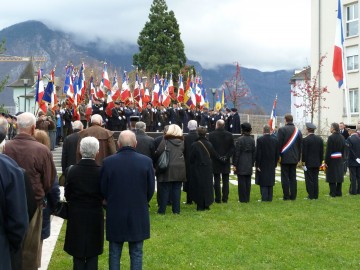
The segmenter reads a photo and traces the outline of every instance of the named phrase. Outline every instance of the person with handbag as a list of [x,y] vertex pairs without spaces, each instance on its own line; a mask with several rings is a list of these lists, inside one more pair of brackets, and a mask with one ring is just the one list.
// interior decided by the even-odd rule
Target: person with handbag
[[181,189],[182,183],[186,181],[185,163],[184,156],[184,148],[183,133],[180,127],[175,124],[170,124],[164,138],[155,152],[155,158],[158,159],[164,151],[169,151],[169,160],[167,168],[162,170],[157,169],[156,174],[158,183],[159,203],[158,214],[165,214],[168,201],[171,193],[172,209],[173,214],[180,214],[180,207]]
[[80,151],[82,158],[76,165],[70,166],[67,170],[66,174],[65,197],[68,203],[68,216],[65,240],[64,249],[69,255],[73,256],[73,261],[74,269],[98,269],[98,256],[103,253],[104,233],[104,228],[103,197],[101,192],[100,179],[100,166],[97,165],[95,158],[99,151],[99,141],[94,137],[84,137],[80,142]]
[[207,128],[201,126],[197,128],[197,133],[199,137],[192,143],[190,151],[190,187],[192,198],[196,204],[198,211],[210,210],[210,206],[214,201],[213,176],[212,158],[220,160],[219,156],[214,149],[211,143],[207,140],[206,136]]

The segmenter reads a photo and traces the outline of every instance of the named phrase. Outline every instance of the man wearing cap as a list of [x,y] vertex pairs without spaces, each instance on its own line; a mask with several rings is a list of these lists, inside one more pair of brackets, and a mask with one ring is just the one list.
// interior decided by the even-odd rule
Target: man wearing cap
[[318,183],[319,169],[322,163],[324,153],[323,146],[323,141],[321,137],[314,134],[316,127],[313,123],[306,123],[306,126],[308,135],[303,139],[302,150],[302,164],[304,171],[306,188],[308,195],[307,199],[318,199],[319,190]]
[[232,114],[231,123],[230,125],[231,133],[236,134],[240,134],[241,129],[240,124],[240,117],[236,108],[232,108],[231,110]]
[[112,115],[109,122],[111,127],[110,129],[114,131],[121,131],[126,129],[127,121],[125,114],[124,107],[123,108],[124,104],[122,101],[115,101],[115,106],[116,107],[112,108]]
[[143,121],[146,125],[146,132],[150,132],[154,130],[152,130],[154,119],[154,114],[152,106],[153,105],[149,102],[148,101],[146,108],[142,110],[141,115],[141,121]]
[[348,148],[348,165],[350,173],[350,183],[349,194],[352,195],[360,194],[360,139],[355,129],[350,129],[349,132],[350,135],[346,141],[346,144]]
[[283,200],[295,200],[297,195],[296,167],[300,159],[301,155],[302,135],[301,131],[293,124],[293,116],[290,114],[285,114],[285,126],[281,127],[278,131],[278,136],[279,148],[281,159],[281,180],[283,192]]

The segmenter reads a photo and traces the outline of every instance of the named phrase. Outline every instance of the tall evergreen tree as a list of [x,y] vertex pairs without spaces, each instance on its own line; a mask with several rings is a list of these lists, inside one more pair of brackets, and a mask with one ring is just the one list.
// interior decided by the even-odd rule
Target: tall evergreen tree
[[150,10],[149,19],[140,33],[138,40],[139,52],[133,56],[133,63],[141,69],[146,70],[152,74],[158,73],[161,74],[172,71],[176,78],[181,69],[186,65],[186,57],[184,51],[184,45],[180,37],[179,25],[178,24],[173,11],[169,11],[165,0],[153,0]]

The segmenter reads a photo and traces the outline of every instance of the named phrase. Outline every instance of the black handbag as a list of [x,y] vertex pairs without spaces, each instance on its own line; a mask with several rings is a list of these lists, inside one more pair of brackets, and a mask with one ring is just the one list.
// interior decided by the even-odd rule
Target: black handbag
[[166,147],[166,141],[165,143],[165,148],[161,155],[159,157],[157,161],[157,165],[156,167],[158,171],[162,172],[166,170],[168,168],[169,164],[170,155],[169,151]]
[[68,213],[69,203],[66,201],[61,201],[57,203],[54,213],[53,213],[54,215],[64,219],[68,219]]

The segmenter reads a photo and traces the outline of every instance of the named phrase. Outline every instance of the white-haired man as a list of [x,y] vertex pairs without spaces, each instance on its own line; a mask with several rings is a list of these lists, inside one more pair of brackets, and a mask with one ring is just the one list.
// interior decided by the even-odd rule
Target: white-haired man
[[[135,149],[137,143],[135,135],[131,130],[121,131],[118,141],[119,149],[118,154],[105,159],[101,171],[101,189],[107,203],[106,220],[106,238],[109,242],[109,269],[120,269],[120,260],[124,242],[129,242],[130,266],[131,269],[142,269],[143,245],[144,240],[150,238],[150,222],[148,202],[150,201],[153,195],[155,182],[152,160],[147,156],[137,153]],[[119,169],[119,164],[125,169]]]
[[94,114],[91,118],[91,125],[90,127],[79,132],[79,137],[77,151],[77,162],[81,159],[79,148],[81,139],[85,137],[92,136],[98,139],[100,147],[99,149],[99,153],[96,158],[97,164],[101,166],[104,158],[113,154],[116,152],[116,147],[115,142],[113,136],[113,132],[106,129],[102,127],[103,121],[102,116],[98,114]]
[[40,267],[41,259],[41,247],[40,243],[42,224],[42,211],[44,204],[45,196],[51,188],[55,179],[56,170],[52,155],[48,148],[35,140],[34,135],[36,120],[35,116],[32,113],[26,112],[21,114],[17,117],[18,133],[13,140],[7,142],[3,152],[16,161],[21,168],[25,169],[27,176],[30,180],[38,206],[32,218],[26,235],[23,250],[22,265],[26,266],[26,269],[36,269]]
[[2,117],[0,117],[0,153],[2,153],[6,142],[6,138],[8,127],[8,123],[6,119]]

